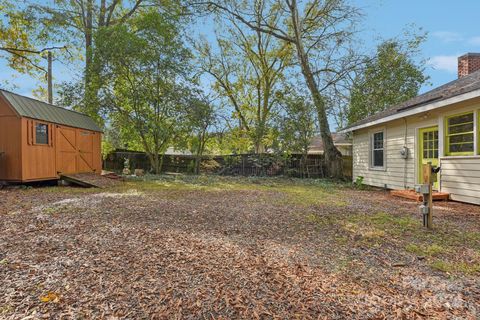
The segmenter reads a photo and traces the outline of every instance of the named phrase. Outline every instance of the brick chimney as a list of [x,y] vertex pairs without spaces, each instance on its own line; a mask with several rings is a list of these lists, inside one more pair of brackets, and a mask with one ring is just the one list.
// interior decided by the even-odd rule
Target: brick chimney
[[468,53],[458,58],[458,78],[468,75],[476,71],[480,70],[480,53]]

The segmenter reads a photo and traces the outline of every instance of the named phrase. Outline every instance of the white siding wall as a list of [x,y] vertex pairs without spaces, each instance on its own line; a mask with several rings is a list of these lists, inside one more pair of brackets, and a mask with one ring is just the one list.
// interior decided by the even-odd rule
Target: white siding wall
[[441,191],[450,193],[452,200],[480,204],[480,157],[459,157],[453,158],[442,158],[441,161],[442,172],[441,177]]
[[[416,157],[418,148],[417,143],[418,129],[438,125],[439,131],[439,154],[441,159],[442,173],[439,178],[441,191],[451,193],[453,200],[471,203],[480,204],[480,156],[460,157],[443,157],[444,117],[469,111],[480,112],[480,99],[465,101],[430,112],[408,117],[405,132],[405,120],[392,121],[384,124],[359,130],[353,132],[353,177],[354,181],[358,176],[364,176],[364,184],[380,187],[386,187],[390,189],[411,189],[417,182],[418,161]],[[385,170],[381,171],[370,168],[370,141],[371,133],[385,129]],[[406,144],[409,149],[409,159],[405,161],[400,155],[400,151],[404,144],[406,136]],[[476,154],[480,153],[480,143],[478,133],[480,129],[480,123],[476,123]],[[475,119],[478,121],[480,115]]]
[[[432,117],[425,119],[418,117],[410,117],[405,125],[404,120],[400,120],[389,123],[384,126],[377,126],[353,132],[353,179],[359,176],[364,177],[364,184],[380,187],[386,187],[390,189],[397,189],[412,188],[417,182],[416,170],[417,162],[416,158],[417,150],[415,137],[417,133],[418,128],[427,127],[438,125],[438,117]],[[379,170],[370,168],[370,157],[371,149],[370,144],[371,134],[383,129],[385,130],[385,170]],[[405,143],[409,150],[409,156],[407,160],[402,158],[400,152]]]

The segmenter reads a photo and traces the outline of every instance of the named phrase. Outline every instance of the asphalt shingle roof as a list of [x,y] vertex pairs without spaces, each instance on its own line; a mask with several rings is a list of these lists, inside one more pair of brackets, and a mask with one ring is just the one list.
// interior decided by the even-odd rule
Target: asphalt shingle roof
[[[331,133],[334,144],[335,145],[351,145],[352,143],[351,138],[350,140],[346,134],[338,133]],[[310,149],[312,150],[319,151],[323,151],[324,149],[323,141],[320,135],[315,135],[311,140]]]
[[480,89],[480,71],[477,71],[450,82],[404,102],[390,107],[385,110],[350,125],[342,129],[342,131],[377,120],[405,111],[421,107],[427,104],[440,101],[459,95]]
[[103,131],[95,122],[92,118],[84,114],[53,105],[31,98],[23,96],[4,90],[0,90],[1,95],[5,98],[20,116],[68,126],[100,132]]

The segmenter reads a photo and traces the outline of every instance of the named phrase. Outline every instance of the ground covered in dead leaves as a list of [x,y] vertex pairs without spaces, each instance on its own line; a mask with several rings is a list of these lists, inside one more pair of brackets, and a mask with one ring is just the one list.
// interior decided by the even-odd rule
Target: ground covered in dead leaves
[[450,202],[435,204],[434,232],[422,229],[415,203],[393,198],[382,191],[357,190],[345,185],[327,182],[278,179],[194,178],[189,177],[127,182],[123,186],[102,190],[51,187],[0,190],[0,319],[70,318],[81,319],[99,318],[116,319],[256,319],[365,319],[402,318],[476,319],[480,317],[480,207]]

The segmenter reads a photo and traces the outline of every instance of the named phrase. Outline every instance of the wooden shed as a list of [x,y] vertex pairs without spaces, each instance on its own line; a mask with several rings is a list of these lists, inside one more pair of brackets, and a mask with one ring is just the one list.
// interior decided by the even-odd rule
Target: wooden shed
[[59,179],[61,174],[69,174],[91,172],[101,174],[102,165],[101,156],[101,130],[93,119],[84,114],[69,110],[4,90],[0,90],[0,181],[23,182]]

